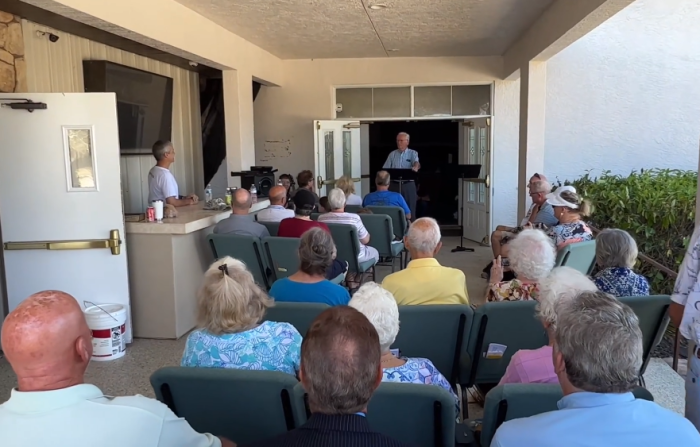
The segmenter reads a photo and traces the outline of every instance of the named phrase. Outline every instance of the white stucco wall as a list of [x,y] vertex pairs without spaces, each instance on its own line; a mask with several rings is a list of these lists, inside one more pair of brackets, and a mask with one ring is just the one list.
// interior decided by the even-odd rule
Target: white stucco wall
[[659,167],[664,168],[698,169],[698,141],[700,131],[700,0],[638,0],[630,6],[553,58],[548,63],[545,157],[545,173],[551,178],[574,179],[590,168],[599,174],[604,168],[623,175],[634,169]]

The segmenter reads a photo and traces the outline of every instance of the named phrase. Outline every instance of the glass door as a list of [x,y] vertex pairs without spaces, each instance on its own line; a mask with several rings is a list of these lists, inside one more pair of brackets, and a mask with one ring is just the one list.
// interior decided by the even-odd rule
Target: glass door
[[317,193],[321,196],[327,195],[328,191],[333,188],[337,179],[344,175],[352,177],[355,187],[355,193],[362,198],[361,171],[360,122],[354,121],[316,120],[314,124],[315,134],[314,138],[315,144],[315,168]]

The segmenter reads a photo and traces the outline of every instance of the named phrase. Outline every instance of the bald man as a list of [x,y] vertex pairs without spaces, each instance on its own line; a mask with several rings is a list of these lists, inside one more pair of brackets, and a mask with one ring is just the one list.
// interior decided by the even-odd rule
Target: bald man
[[293,210],[289,209],[286,209],[287,199],[287,191],[285,187],[281,185],[271,187],[269,194],[270,206],[257,214],[257,220],[260,222],[280,222],[284,219],[289,218],[293,218],[295,214]]
[[232,197],[232,213],[228,218],[221,221],[215,226],[213,232],[216,234],[231,234],[257,237],[261,238],[270,236],[269,232],[266,227],[256,222],[249,212],[252,205],[252,198],[250,192],[245,189],[240,188],[235,191]]
[[109,397],[94,385],[84,384],[84,375],[92,354],[92,337],[80,307],[73,297],[61,291],[44,291],[30,296],[8,315],[2,327],[2,348],[17,377],[18,387],[12,390],[10,399],[0,406],[0,446],[22,446],[121,447],[222,446],[227,447],[236,446],[231,441],[195,432],[185,420],[176,416],[167,406],[155,400],[141,396]]

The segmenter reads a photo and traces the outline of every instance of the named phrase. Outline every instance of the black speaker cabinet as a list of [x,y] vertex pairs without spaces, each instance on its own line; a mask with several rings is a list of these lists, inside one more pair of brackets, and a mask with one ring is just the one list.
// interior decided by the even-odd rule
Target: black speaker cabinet
[[242,188],[249,189],[254,183],[257,190],[257,195],[263,197],[268,197],[270,190],[275,184],[275,177],[274,173],[258,173],[252,172],[250,173],[246,173],[241,176],[241,184]]

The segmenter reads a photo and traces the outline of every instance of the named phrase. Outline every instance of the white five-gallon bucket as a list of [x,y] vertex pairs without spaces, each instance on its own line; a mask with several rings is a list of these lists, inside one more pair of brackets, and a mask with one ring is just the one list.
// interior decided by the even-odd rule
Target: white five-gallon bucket
[[125,341],[127,312],[125,306],[118,304],[103,304],[97,305],[90,302],[85,304],[94,304],[84,309],[84,314],[88,325],[92,333],[92,341],[93,349],[92,360],[97,361],[108,361],[122,357],[125,353],[126,346]]

